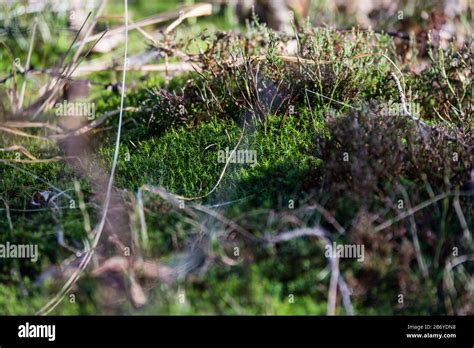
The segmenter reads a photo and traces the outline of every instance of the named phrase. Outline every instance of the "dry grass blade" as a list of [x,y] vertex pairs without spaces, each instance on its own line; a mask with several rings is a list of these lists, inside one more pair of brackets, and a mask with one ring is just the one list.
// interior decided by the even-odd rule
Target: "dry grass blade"
[[[111,198],[111,194],[115,172],[117,166],[120,144],[125,94],[126,69],[123,70],[122,78],[119,119],[113,161],[111,170],[107,186],[101,219],[100,221],[93,230],[94,238],[91,244],[90,248],[88,248],[78,268],[69,278],[58,293],[44,306],[37,313],[44,315],[50,313],[61,302],[65,295],[69,292],[71,288],[78,280],[83,271],[85,270],[92,258],[101,236],[104,228]],[[124,30],[125,36],[124,59],[124,66],[127,62],[128,48],[128,4],[127,0],[124,0],[124,4],[125,12],[124,17],[125,25]]]
[[[35,19],[33,26],[32,32],[31,39],[28,52],[27,59],[25,67],[25,71],[28,71],[30,67],[30,63],[33,47],[34,42],[35,40],[37,24],[38,24],[37,19]],[[18,109],[21,109],[23,104],[26,86],[26,74],[22,84],[21,89],[19,101]]]
[[13,226],[10,213],[10,208],[8,203],[4,198],[0,196],[0,200],[2,200],[4,204],[6,213],[7,220],[9,225],[10,231],[13,231]]
[[215,218],[247,238],[250,240],[255,240],[258,239],[254,236],[248,231],[233,221],[227,218],[213,210],[201,205],[195,205],[195,209],[203,212]]
[[[68,133],[58,134],[53,134],[49,136],[50,139],[61,140],[70,137],[83,135],[91,131],[99,126],[107,119],[120,113],[122,111],[120,110],[115,110],[107,112],[102,115],[97,119],[86,125],[80,128]],[[128,107],[123,109],[123,111],[128,112],[135,112],[139,110],[134,107]]]
[[[67,65],[63,68],[61,73],[50,81],[46,90],[38,99],[20,114],[23,116],[29,117],[30,113],[33,120],[46,108],[52,105],[53,101],[58,97],[58,92],[64,85],[67,79],[69,79],[71,75],[83,59],[79,59],[85,44],[80,44],[73,57],[69,65]],[[93,21],[86,31],[86,37],[91,33],[97,22],[97,20],[105,6],[105,1],[102,1],[98,8]],[[100,37],[88,51],[85,56],[88,55],[99,41],[101,37]],[[89,15],[82,25],[80,31],[84,27]],[[74,40],[76,40],[79,34],[78,32]]]
[[178,199],[190,201],[188,200],[195,200],[204,198],[208,196],[214,192],[218,187],[222,180],[232,157],[232,156],[239,146],[243,138],[244,133],[245,129],[245,123],[242,129],[240,137],[236,145],[232,151],[230,152],[223,169],[216,184],[215,185],[209,192],[203,195],[195,197],[185,197],[177,195],[175,195]]
[[58,80],[57,75],[62,76],[67,68],[67,65],[62,67],[65,59],[71,50],[74,43],[76,41],[90,16],[90,12],[89,15],[85,19],[82,25],[78,31],[67,51],[63,54],[54,71],[57,72],[62,68],[62,71],[58,74],[56,73],[54,78],[49,81],[45,87],[45,92],[34,102],[24,110],[19,113],[23,116],[28,116],[40,108],[43,108],[51,96],[56,93],[53,92],[57,90],[55,85],[57,84]]
[[279,234],[275,236],[268,236],[265,241],[269,244],[275,244],[288,241],[297,238],[305,236],[311,236],[316,237],[327,238],[331,235],[328,232],[319,227],[315,227],[311,228],[303,228],[297,229]]
[[4,164],[9,166],[25,174],[34,178],[34,179],[39,181],[43,183],[59,194],[63,194],[69,199],[73,199],[70,195],[66,193],[66,191],[61,189],[47,181],[35,174],[21,168],[9,162],[4,162]]
[[[200,66],[196,64],[187,62],[178,62],[180,63],[157,64],[146,64],[139,66],[126,66],[127,71],[150,72],[178,72],[183,73],[187,72],[196,71],[200,72],[202,70]],[[107,70],[117,71],[121,71],[124,69],[118,66],[114,66],[112,62],[98,62],[80,66],[72,75],[73,77],[82,76],[92,73]]]
[[[198,4],[190,6],[185,6],[179,9],[174,11],[170,11],[162,13],[137,21],[130,25],[127,24],[128,31],[133,30],[142,27],[165,22],[176,18],[181,16],[187,18],[208,15],[212,13],[208,10],[210,9],[212,10],[212,4]],[[124,27],[126,26],[122,25],[115,28],[85,38],[75,45],[84,44],[96,40],[102,36],[106,37],[123,33]]]
[[0,131],[5,131],[3,132],[10,133],[16,135],[25,137],[29,138],[33,138],[41,140],[51,140],[47,137],[36,135],[35,135],[21,131],[13,128],[5,127],[1,125],[0,126]]
[[456,214],[460,223],[461,227],[463,231],[464,238],[468,241],[471,241],[472,237],[471,233],[469,229],[468,225],[459,201],[459,194],[457,191],[453,200],[453,205],[455,209]]
[[204,4],[198,4],[193,7],[188,9],[189,10],[180,10],[178,19],[177,19],[166,28],[165,33],[167,34],[171,32],[173,30],[181,23],[186,19],[190,18],[203,16],[207,16],[212,14],[212,4],[206,4],[208,3]]
[[335,257],[336,258],[332,258],[331,265],[331,272],[330,283],[328,292],[327,315],[336,315],[336,309],[337,291],[339,275],[339,258]]
[[3,123],[2,124],[2,125],[10,128],[46,128],[52,130],[57,133],[62,133],[63,131],[61,128],[55,125],[49,123],[43,122],[39,122],[17,121],[7,121]]
[[52,158],[46,159],[34,159],[30,160],[12,159],[0,159],[1,164],[2,163],[9,162],[20,163],[29,164],[48,163],[58,162],[66,159],[70,157],[65,157],[57,156]]
[[37,160],[37,158],[29,152],[26,148],[21,145],[12,145],[12,146],[5,148],[0,148],[0,152],[20,152],[31,160]]
[[400,214],[394,218],[387,221],[379,225],[374,228],[374,232],[378,232],[385,229],[389,227],[395,223],[404,219],[409,216],[416,213],[417,211],[421,210],[434,203],[450,195],[450,193],[441,193],[431,199],[419,204],[403,213]]

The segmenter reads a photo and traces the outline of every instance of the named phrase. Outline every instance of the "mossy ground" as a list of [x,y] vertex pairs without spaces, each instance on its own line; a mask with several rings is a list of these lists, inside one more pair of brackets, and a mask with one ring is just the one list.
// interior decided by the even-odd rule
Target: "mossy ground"
[[[411,206],[419,204],[434,194],[458,187],[467,179],[470,157],[456,167],[444,162],[422,168],[425,174],[436,165],[461,173],[452,184],[441,185],[438,177],[433,177],[433,185],[407,170],[376,178],[374,186],[361,193],[351,177],[347,184],[347,167],[314,148],[327,141],[326,151],[339,156],[351,146],[361,154],[364,144],[356,144],[356,138],[338,139],[355,135],[330,123],[333,118],[353,117],[350,108],[362,106],[367,114],[377,114],[372,105],[398,101],[397,88],[387,73],[395,69],[388,60],[376,55],[382,53],[402,67],[391,38],[385,35],[359,34],[349,43],[338,31],[318,28],[317,35],[300,35],[308,57],[331,61],[330,66],[306,66],[307,72],[279,60],[267,52],[265,68],[270,81],[289,81],[291,100],[282,99],[286,107],[250,119],[248,105],[236,108],[234,100],[244,103],[253,96],[248,78],[233,71],[216,71],[222,75],[202,79],[192,73],[165,82],[164,78],[142,76],[127,93],[125,105],[143,109],[138,112],[126,112],[118,163],[114,183],[132,207],[137,190],[145,185],[158,186],[185,198],[206,195],[219,180],[224,164],[218,162],[218,150],[234,148],[243,133],[239,149],[256,150],[257,165],[230,164],[216,190],[198,202],[207,206],[231,202],[216,209],[222,215],[243,225],[257,237],[303,225],[322,224],[334,234],[334,239],[342,243],[363,242],[368,249],[368,263],[361,264],[353,260],[341,260],[341,272],[354,290],[353,305],[356,314],[443,314],[447,312],[439,288],[444,275],[434,256],[447,261],[450,247],[459,246],[462,228],[449,198],[428,208],[425,213],[417,215],[422,253],[430,270],[430,277],[421,279],[409,227],[403,221],[388,230],[371,233],[372,224],[363,225],[359,219],[371,218],[385,208],[381,201],[387,198],[394,206],[402,194],[394,189],[399,182],[411,193]],[[104,308],[97,294],[99,286],[93,277],[85,276],[74,290],[75,304],[65,299],[52,313],[59,314],[133,313],[148,314],[326,314],[329,273],[321,244],[309,237],[274,246],[244,246],[246,257],[237,266],[213,263],[205,273],[193,274],[170,287],[148,283],[148,304],[138,311],[126,300],[113,308]],[[0,212],[0,242],[37,243],[42,256],[37,263],[9,260],[0,264],[0,312],[6,314],[28,314],[37,311],[62,284],[50,280],[40,286],[34,284],[41,271],[66,259],[71,252],[58,245],[57,228],[62,226],[66,243],[80,250],[85,236],[84,215],[77,203],[71,208],[69,198],[61,197],[59,210],[21,211],[30,208],[33,192],[51,190],[49,184],[66,191],[78,203],[78,194],[74,189],[74,181],[79,182],[93,223],[98,220],[100,209],[86,174],[78,175],[65,160],[46,164],[0,164],[0,197],[6,204]],[[449,126],[467,130],[472,126],[472,107],[464,93],[473,86],[461,82],[448,86],[443,82],[449,62],[444,61],[421,74],[405,73],[404,88],[412,91],[412,101],[419,102],[427,123],[439,125],[449,118]],[[166,209],[159,197],[144,194],[148,242],[142,252],[145,257],[165,259],[185,250],[196,232],[180,211]],[[91,137],[94,158],[109,172],[112,162],[117,119],[111,118],[103,125],[111,127]],[[49,141],[2,135],[2,147],[20,143],[38,158],[50,158],[61,153],[60,147]],[[169,111],[180,106],[166,99],[157,90],[188,96],[187,91],[215,91],[217,101],[186,99],[186,119],[181,122]],[[319,212],[303,213],[312,202],[323,202],[349,233],[343,236],[336,233]],[[98,115],[119,106],[119,94],[99,89],[94,96]],[[469,197],[460,197],[468,224],[473,227],[472,204]],[[381,158],[361,158],[357,161],[363,169]],[[441,87],[436,97],[426,85],[434,81]],[[249,36],[268,35],[266,29],[257,26]],[[436,61],[452,57],[452,52],[439,52]],[[266,46],[251,48],[247,55],[267,50]],[[465,244],[459,253],[472,253],[472,245]],[[175,298],[186,293],[186,305],[181,305]],[[397,149],[392,147],[381,153],[389,158]],[[355,163],[349,171],[353,177],[360,173]],[[404,305],[396,304],[400,292],[405,295]],[[320,93],[307,96],[301,91],[307,88]],[[2,159],[14,159],[16,153],[4,153]],[[459,304],[472,313],[472,308],[460,299]],[[216,51],[203,58],[218,60]],[[448,110],[433,100],[455,106]],[[377,129],[369,128],[368,133],[379,136]],[[469,271],[467,267],[459,277],[464,280]],[[399,129],[394,126],[384,131],[396,133]],[[43,65],[39,54],[33,64]],[[382,133],[379,148],[385,147]],[[406,139],[400,143],[420,144]],[[385,217],[397,216],[391,210]],[[200,42],[205,48],[211,40]],[[349,70],[347,62],[355,57]],[[413,151],[400,145],[403,152]],[[443,233],[445,240],[435,237]]]

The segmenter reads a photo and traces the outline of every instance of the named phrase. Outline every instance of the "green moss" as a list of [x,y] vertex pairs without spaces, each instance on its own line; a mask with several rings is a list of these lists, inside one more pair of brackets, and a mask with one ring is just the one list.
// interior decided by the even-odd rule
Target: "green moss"
[[[401,252],[400,244],[409,240],[406,226],[400,223],[385,231],[371,234],[371,223],[361,233],[357,219],[366,215],[378,222],[400,212],[383,205],[400,197],[396,183],[402,184],[413,198],[412,206],[428,200],[432,194],[419,174],[419,168],[432,175],[435,155],[424,151],[413,153],[419,165],[408,173],[394,174],[397,170],[383,170],[374,187],[372,177],[378,167],[394,162],[390,168],[398,168],[399,161],[392,156],[400,139],[400,152],[410,144],[419,151],[421,147],[409,141],[411,125],[398,129],[365,127],[366,109],[357,111],[364,117],[355,118],[351,108],[399,101],[395,84],[386,77],[389,71],[397,70],[385,56],[390,57],[405,73],[404,88],[413,92],[413,101],[422,103],[422,118],[431,124],[439,124],[441,118],[449,119],[448,126],[468,130],[473,124],[468,118],[470,77],[461,82],[445,76],[463,73],[461,67],[453,67],[454,50],[431,52],[431,66],[419,76],[406,72],[397,57],[393,40],[388,36],[355,30],[351,40],[338,31],[325,28],[308,28],[298,34],[302,57],[313,62],[304,66],[285,62],[278,56],[278,47],[287,42],[261,25],[252,25],[241,35],[214,34],[213,29],[227,27],[223,20],[210,17],[179,30],[172,39],[178,48],[194,54],[207,64],[202,72],[178,75],[167,82],[164,76],[152,77],[145,74],[128,74],[125,106],[137,109],[124,112],[119,159],[114,183],[134,209],[132,197],[142,185],[160,186],[173,193],[187,197],[207,196],[198,202],[205,205],[233,202],[215,210],[229,219],[235,219],[257,237],[280,232],[299,224],[309,226],[320,223],[330,231],[335,230],[319,212],[302,213],[307,203],[325,201],[325,206],[346,229],[347,235],[333,236],[339,243],[363,241],[374,259],[370,266],[347,260],[341,261],[341,274],[353,276],[353,285],[361,287],[353,299],[355,313],[362,314],[444,314],[445,310],[437,299],[442,270],[435,268],[427,279],[422,278],[411,250]],[[148,303],[142,314],[326,314],[329,274],[321,245],[309,237],[270,247],[244,245],[248,259],[235,267],[214,263],[205,274],[192,274],[183,282],[167,287],[163,285],[147,293]],[[66,243],[78,249],[83,248],[84,222],[73,187],[74,179],[80,182],[93,224],[99,212],[87,175],[79,175],[64,161],[44,164],[0,164],[0,197],[7,205],[0,207],[0,242],[36,243],[42,256],[37,263],[6,259],[0,266],[0,306],[4,314],[29,314],[40,308],[58,288],[59,280],[48,279],[41,287],[33,285],[39,274],[68,257],[71,252],[59,245],[57,231],[63,229]],[[154,194],[143,193],[149,241],[141,256],[166,262],[185,249],[198,233],[195,224]],[[451,246],[458,245],[462,227],[453,210],[435,207],[417,213],[422,254],[431,268],[433,248],[429,235],[443,229],[444,250],[439,242],[439,253],[445,260]],[[54,314],[138,313],[128,302],[119,308],[107,309],[96,295],[102,284],[95,279],[81,279],[76,304],[64,300]],[[115,115],[104,122],[102,132],[91,135],[91,148],[107,172],[111,169],[118,119]],[[119,108],[120,94],[103,88],[111,79],[111,72],[98,72],[88,77],[97,83],[92,95],[98,117]],[[75,202],[75,208],[69,208],[70,200],[64,196],[57,202],[66,209],[29,212],[34,192],[55,191],[50,185],[67,192]],[[60,149],[51,142],[8,136],[2,138],[2,147],[20,143],[37,157],[43,159],[61,155]],[[220,150],[233,150],[244,131],[238,150],[256,151],[256,165],[229,163],[220,182],[225,164],[218,160]],[[67,46],[62,35],[56,47],[44,41],[32,58],[32,65],[49,66]],[[177,1],[155,3],[138,1],[132,10],[133,20],[175,7]],[[265,58],[236,68],[215,64],[230,60],[230,54],[250,56],[261,55]],[[453,183],[460,184],[468,174],[465,157],[455,167]],[[147,45],[138,32],[130,35],[130,53],[142,51]],[[403,306],[396,305],[401,279],[412,286]],[[6,42],[14,56],[23,56],[18,42],[25,42],[19,35]],[[0,50],[0,69],[7,74],[11,71],[11,61],[5,50]],[[341,166],[340,152],[349,148],[355,162]],[[205,225],[220,230],[220,224],[206,215]],[[316,149],[325,142],[330,144],[323,157]],[[2,152],[2,159],[15,159],[18,153]],[[177,295],[186,293],[186,304],[179,304]],[[271,100],[278,86],[278,109]],[[110,3],[108,11],[120,11],[120,5]],[[218,250],[221,240],[213,240],[208,244]],[[435,186],[434,195],[445,188],[442,183]],[[44,135],[44,129],[30,130],[33,134]],[[462,205],[469,204],[468,199],[460,197]],[[336,130],[330,123],[336,120],[339,126]],[[473,214],[465,214],[469,225]],[[289,201],[295,201],[295,208],[289,208]],[[190,36],[195,37],[190,45],[186,43]],[[383,126],[391,123],[379,118]],[[218,183],[212,195],[206,195]]]

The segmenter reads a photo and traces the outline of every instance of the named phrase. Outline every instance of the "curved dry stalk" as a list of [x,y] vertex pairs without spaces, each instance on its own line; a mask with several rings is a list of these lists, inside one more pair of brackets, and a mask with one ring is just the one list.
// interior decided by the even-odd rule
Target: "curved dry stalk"
[[174,196],[178,198],[178,199],[185,200],[187,201],[201,199],[206,197],[213,193],[216,190],[223,178],[226,170],[234,153],[237,149],[241,142],[242,141],[245,129],[245,124],[244,124],[240,137],[235,147],[234,148],[230,153],[227,159],[223,169],[216,184],[215,185],[209,192],[203,195],[195,197],[185,197],[177,195]]
[[124,70],[122,76],[122,82],[119,117],[118,127],[113,161],[107,187],[101,220],[97,226],[93,229],[94,238],[92,241],[90,248],[88,248],[77,270],[71,275],[62,288],[49,302],[38,311],[38,314],[45,315],[51,312],[62,300],[67,293],[71,290],[72,286],[76,283],[91,260],[102,234],[105,224],[109,207],[114,177],[118,160],[122,126],[124,98],[125,94],[126,69],[128,49],[128,1],[124,0],[125,13],[124,17],[125,25],[125,37],[124,60]]

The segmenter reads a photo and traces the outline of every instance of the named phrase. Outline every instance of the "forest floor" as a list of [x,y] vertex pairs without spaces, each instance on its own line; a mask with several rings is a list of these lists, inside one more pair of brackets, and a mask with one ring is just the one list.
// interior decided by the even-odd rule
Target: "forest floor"
[[[257,21],[231,32],[223,18],[213,16],[187,20],[155,42],[140,31],[129,32],[129,65],[137,67],[127,72],[121,123],[120,119],[123,44],[111,52],[93,53],[80,62],[77,75],[71,75],[57,103],[26,123],[16,117],[44,91],[39,88],[51,77],[38,71],[52,68],[71,44],[71,36],[63,33],[68,23],[51,15],[40,20],[57,25],[49,29],[60,38],[47,42],[41,22],[32,32],[30,20],[14,22],[16,32],[1,39],[0,114],[0,246],[9,243],[38,246],[38,261],[9,257],[0,262],[0,314],[50,313],[55,314],[386,314],[473,314],[473,195],[474,190],[473,147],[472,41],[459,48],[453,42],[445,48],[428,39],[422,42],[370,30],[340,30],[303,24],[291,34],[275,33]],[[75,102],[67,94],[76,79],[92,84],[86,101],[80,100],[90,113],[77,124],[58,114],[59,106]],[[33,31],[42,41],[35,44],[29,66],[39,73],[21,74]],[[93,71],[94,58],[111,63],[116,65]],[[140,19],[147,9],[144,3],[130,14]],[[20,95],[24,80],[27,88],[24,103],[11,95]],[[114,160],[119,128],[121,132],[116,167]],[[160,73],[146,71],[146,66],[165,69]],[[113,186],[108,196],[107,187],[113,169]],[[106,201],[109,214],[100,227]],[[80,269],[91,254],[87,269]],[[159,12],[175,9],[165,5]],[[69,278],[75,280],[63,289]]]

